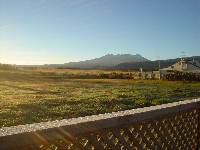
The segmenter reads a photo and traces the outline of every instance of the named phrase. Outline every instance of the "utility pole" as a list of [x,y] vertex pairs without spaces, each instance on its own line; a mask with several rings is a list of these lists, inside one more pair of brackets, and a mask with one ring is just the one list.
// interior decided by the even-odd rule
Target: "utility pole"
[[158,61],[158,70],[162,69],[161,68],[160,57],[160,56],[157,57]]

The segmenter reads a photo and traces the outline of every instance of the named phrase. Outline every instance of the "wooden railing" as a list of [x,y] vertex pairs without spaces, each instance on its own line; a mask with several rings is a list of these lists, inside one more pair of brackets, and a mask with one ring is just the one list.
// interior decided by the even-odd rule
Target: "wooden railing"
[[193,99],[184,101],[143,108],[111,113],[71,119],[65,120],[31,124],[0,128],[0,150],[20,149],[71,149],[93,149],[101,150],[106,149],[115,150],[154,149],[167,149],[174,150],[178,149],[183,150],[196,150],[200,149],[200,99]]

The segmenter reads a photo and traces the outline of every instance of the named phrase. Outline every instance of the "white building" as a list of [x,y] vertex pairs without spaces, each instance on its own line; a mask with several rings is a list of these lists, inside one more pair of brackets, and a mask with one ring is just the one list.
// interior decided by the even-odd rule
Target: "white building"
[[181,59],[181,60],[173,65],[166,68],[160,69],[160,74],[162,75],[167,73],[171,71],[175,71],[186,72],[196,73],[200,73],[200,63],[198,61],[192,60],[187,60]]

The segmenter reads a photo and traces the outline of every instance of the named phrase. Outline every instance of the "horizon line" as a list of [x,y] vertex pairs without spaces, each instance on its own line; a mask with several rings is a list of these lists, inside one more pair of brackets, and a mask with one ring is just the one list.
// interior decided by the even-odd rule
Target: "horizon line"
[[200,55],[185,56],[181,57],[182,56],[178,57],[171,58],[157,59],[150,59],[145,57],[140,54],[134,53],[136,54],[127,54],[129,53],[125,54],[121,53],[123,54],[113,54],[109,53],[107,54],[102,56],[89,59],[82,60],[78,61],[72,61],[60,63],[37,63],[33,64],[35,63],[26,64],[22,64],[18,63],[20,64],[14,63],[4,63],[0,62],[0,64],[6,65],[21,66],[38,66],[53,65],[63,65],[68,63],[72,63],[84,61],[95,59],[108,55],[116,55],[114,56],[119,55],[134,55],[132,56],[136,55],[139,55],[150,61],[157,61],[162,60],[160,61],[165,60],[178,59],[192,57],[196,57],[200,56]]

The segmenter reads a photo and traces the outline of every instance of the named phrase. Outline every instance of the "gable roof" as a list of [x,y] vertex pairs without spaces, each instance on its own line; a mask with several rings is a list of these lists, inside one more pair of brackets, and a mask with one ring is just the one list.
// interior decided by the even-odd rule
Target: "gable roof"
[[[198,61],[190,60],[185,60],[181,59],[180,61],[166,68],[160,69],[162,71],[169,71],[167,70],[171,71],[173,70],[180,71],[189,71],[187,72],[195,71],[200,72],[200,63]],[[186,66],[185,69],[183,65],[185,65],[185,64],[190,65],[190,67]]]

